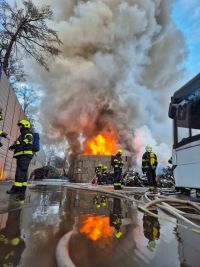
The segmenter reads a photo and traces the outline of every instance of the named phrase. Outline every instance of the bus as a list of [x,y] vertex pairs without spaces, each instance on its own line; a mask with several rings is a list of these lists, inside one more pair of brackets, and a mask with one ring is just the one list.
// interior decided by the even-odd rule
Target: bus
[[197,192],[199,192],[200,186],[200,73],[178,90],[174,94],[171,99],[168,115],[173,121],[173,141],[172,162],[174,171],[173,171],[177,190],[178,189],[197,189]]

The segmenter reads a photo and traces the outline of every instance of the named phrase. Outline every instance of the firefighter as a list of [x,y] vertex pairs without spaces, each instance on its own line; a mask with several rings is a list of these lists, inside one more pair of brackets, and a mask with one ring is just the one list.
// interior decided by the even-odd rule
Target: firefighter
[[108,167],[107,166],[103,166],[102,171],[102,184],[106,184],[108,179]]
[[95,173],[98,180],[97,181],[98,184],[101,184],[102,180],[102,168],[103,166],[100,162],[96,168],[95,166]]
[[[0,131],[0,137],[7,138],[9,140],[10,140],[10,136],[5,132],[4,131]],[[0,107],[0,121],[4,120],[3,119],[2,107],[1,109]],[[1,138],[0,140],[0,147],[4,145],[1,143]]]
[[100,198],[102,207],[106,207],[107,203],[107,196],[105,195],[101,195]]
[[[0,247],[1,245],[0,262],[2,267],[20,266],[20,264],[21,256],[25,248],[25,244],[23,240],[23,238],[21,238],[20,226],[21,218],[21,210],[15,210],[14,212],[10,212],[8,215],[8,219],[7,220],[6,225],[4,228],[0,229]],[[0,220],[2,219],[0,216]]]
[[145,147],[146,151],[143,155],[142,160],[142,172],[146,174],[148,180],[149,190],[157,190],[156,174],[156,170],[158,162],[157,163],[157,158],[156,154],[152,152],[152,148],[151,146],[147,146]]
[[120,148],[119,150],[118,148],[117,153],[112,159],[112,162],[111,162],[114,169],[114,188],[115,190],[119,190],[121,189],[121,185],[122,171],[123,165],[122,154],[123,152]]
[[100,199],[98,195],[96,195],[93,199],[93,203],[98,210],[101,206]]
[[122,223],[122,217],[123,219],[122,212],[121,203],[121,199],[117,198],[114,198],[113,206],[113,210],[111,214],[110,215],[109,220],[110,218],[110,226],[115,228],[116,232],[115,230],[115,236],[116,238],[120,238],[122,235],[121,227]]
[[[143,226],[144,236],[148,239],[148,243],[147,247],[150,251],[154,251],[156,246],[156,240],[158,240],[160,236],[160,225],[158,219],[149,215],[145,214],[143,217]],[[157,214],[157,211],[153,212]]]
[[102,205],[102,207],[106,207],[107,203],[107,196],[105,195],[101,195],[100,198],[97,194],[93,199],[93,203],[98,210]]
[[[10,138],[8,134],[2,131],[0,131],[0,137],[2,137],[7,139],[10,140]],[[0,147],[4,146],[3,145],[1,141],[1,138],[0,139]]]
[[20,135],[13,145],[9,147],[9,150],[13,150],[14,152],[14,158],[16,158],[17,162],[17,166],[15,176],[15,182],[11,189],[7,192],[8,194],[25,193],[27,185],[27,182],[28,168],[32,158],[33,158],[33,134],[31,130],[31,125],[29,121],[27,120],[20,120],[17,125],[19,126],[20,130]]
[[3,111],[1,107],[0,109],[0,121],[4,120],[3,119]]

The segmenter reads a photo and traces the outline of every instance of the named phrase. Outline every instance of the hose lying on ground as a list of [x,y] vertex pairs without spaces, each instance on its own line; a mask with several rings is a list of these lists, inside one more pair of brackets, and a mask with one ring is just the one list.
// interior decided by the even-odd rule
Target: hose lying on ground
[[170,199],[164,198],[165,199],[159,198],[161,199],[157,199],[152,201],[148,203],[144,206],[147,210],[148,208],[160,203],[164,202],[168,202],[176,204],[181,204],[188,205],[192,207],[197,210],[197,211],[200,215],[200,207],[196,204],[190,201],[184,200],[175,199],[169,198]]
[[[200,229],[200,226],[194,223],[187,219],[184,212],[179,210],[174,207],[169,205],[166,203],[164,202],[169,202],[183,204],[191,205],[194,208],[198,210],[198,214],[200,209],[195,203],[188,201],[173,199],[167,199],[166,196],[163,200],[163,198],[158,199],[158,197],[156,197],[156,199],[152,201],[148,196],[150,192],[146,192],[144,196],[145,196],[145,198],[149,203],[144,206],[144,209],[146,209],[155,205],[166,212],[167,212],[179,219],[182,220],[187,223],[198,229]],[[192,214],[194,218],[196,214]],[[161,205],[157,203],[161,203],[163,205]]]

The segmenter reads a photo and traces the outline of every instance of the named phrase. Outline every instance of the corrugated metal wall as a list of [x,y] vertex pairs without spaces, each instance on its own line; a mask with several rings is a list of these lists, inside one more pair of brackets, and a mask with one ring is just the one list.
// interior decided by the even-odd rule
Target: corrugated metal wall
[[[9,134],[13,138],[10,142],[6,139],[2,139],[3,146],[0,149],[0,161],[3,162],[4,168],[4,179],[9,178],[14,178],[15,171],[16,165],[15,159],[13,159],[13,152],[8,150],[8,148],[12,143],[18,136],[19,132],[17,124],[18,120],[21,119],[25,118],[25,115],[17,99],[13,90],[10,86],[6,77],[4,73],[2,73],[0,80],[0,106],[3,110],[4,120],[0,122],[0,130],[2,130]],[[40,166],[40,164],[35,160],[33,160],[30,169],[30,171],[35,168]]]

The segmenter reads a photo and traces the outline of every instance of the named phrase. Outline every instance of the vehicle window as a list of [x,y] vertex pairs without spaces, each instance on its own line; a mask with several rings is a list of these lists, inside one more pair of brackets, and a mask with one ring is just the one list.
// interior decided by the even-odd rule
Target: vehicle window
[[178,127],[178,143],[185,140],[185,139],[189,138],[189,128],[186,128]]

